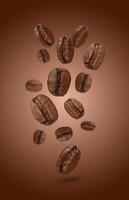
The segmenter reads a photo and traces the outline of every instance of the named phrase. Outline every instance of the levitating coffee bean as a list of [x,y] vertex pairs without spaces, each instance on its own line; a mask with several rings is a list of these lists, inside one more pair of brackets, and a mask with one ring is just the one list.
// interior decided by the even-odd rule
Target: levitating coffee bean
[[45,63],[49,61],[50,60],[50,56],[47,50],[45,49],[41,49],[37,52],[37,56],[39,61],[44,64]]
[[35,92],[40,91],[42,88],[42,83],[40,81],[33,79],[29,80],[28,80],[25,85],[25,87],[28,91]]
[[72,129],[69,127],[62,127],[58,128],[55,132],[55,133],[57,140],[62,141],[67,141],[68,140],[72,137],[73,133]]
[[71,81],[71,76],[68,70],[61,68],[56,68],[52,70],[49,74],[47,83],[49,91],[55,96],[64,96],[67,92],[69,88]]
[[89,121],[85,121],[81,123],[81,128],[85,130],[94,130],[96,126],[94,122]]
[[79,161],[81,156],[81,152],[80,151],[77,147],[78,146],[72,145],[67,146],[63,151],[62,151],[57,160],[57,163],[56,164],[58,172],[63,174],[67,174],[73,170],[77,165]]
[[105,55],[105,49],[103,45],[99,43],[94,43],[90,45],[87,52],[84,56],[84,63],[87,68],[94,70],[98,69],[102,63],[104,59]]
[[83,43],[84,45],[84,41],[85,42],[88,35],[88,27],[84,26],[85,25],[80,25],[76,30],[74,34],[73,33],[72,38],[74,46],[75,47],[77,47],[75,48],[80,47]]
[[82,73],[84,72],[80,73],[79,73],[76,78],[75,82],[75,86],[76,90],[82,93],[86,92],[87,91],[88,91],[91,86],[92,82],[92,79],[90,75],[86,73]]
[[60,61],[62,63],[67,64],[65,63],[70,63],[72,61],[74,54],[74,49],[72,40],[70,38],[63,36],[65,37],[60,37],[62,38],[58,39],[57,44],[57,54],[58,58]]
[[39,24],[35,27],[34,32],[35,34],[38,39],[42,44],[43,45],[49,47],[53,45],[54,41],[54,37],[52,32],[47,26],[42,24]]
[[38,129],[34,132],[33,137],[33,142],[36,144],[41,144],[45,141],[46,137],[46,134],[41,130]]
[[44,95],[40,95],[36,96],[36,97],[32,99],[31,106],[32,113],[35,119],[39,122],[45,125],[50,125],[54,123],[58,118],[58,113],[56,108],[54,104],[50,99],[50,98]]
[[77,119],[81,118],[84,114],[84,108],[82,104],[77,100],[73,98],[71,98],[67,100],[64,104],[65,109],[72,118]]

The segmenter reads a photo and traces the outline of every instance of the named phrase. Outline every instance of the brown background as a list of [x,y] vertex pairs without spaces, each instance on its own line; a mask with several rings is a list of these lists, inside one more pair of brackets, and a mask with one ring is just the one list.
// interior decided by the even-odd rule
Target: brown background
[[[0,10],[0,19],[1,23],[0,38],[0,49],[1,61],[0,70],[1,112],[0,123],[1,127],[0,152],[0,170],[1,174],[0,183],[0,198],[5,200],[12,199],[37,199],[82,199],[127,199],[129,184],[129,95],[129,37],[129,20],[128,7],[125,1],[120,2],[116,1],[95,1],[80,1],[76,2],[68,1],[61,2],[55,1],[42,1],[40,2],[24,1],[20,2],[16,1],[8,1],[1,5]],[[86,24],[89,28],[89,35],[86,43],[81,47],[75,50],[75,55],[72,63],[64,65],[59,62],[56,55],[56,43],[48,50],[52,60],[47,64],[43,65],[39,63],[36,57],[37,50],[42,47],[34,36],[33,31],[35,24],[42,22],[50,27],[53,31],[56,38],[63,35],[70,35],[79,24]],[[49,127],[40,124],[33,119],[30,107],[30,100],[39,93],[31,93],[25,90],[24,86],[26,81],[31,78],[35,78],[43,81],[43,89],[41,93],[48,95],[58,107],[59,115],[59,119],[56,123]],[[49,71],[56,67],[65,67],[71,72],[72,78],[72,84],[67,94],[63,98],[59,98],[54,97],[48,92],[46,82]],[[67,176],[63,176],[57,173],[55,163],[58,156],[62,149],[69,144],[75,144],[80,148],[82,155],[80,162],[77,168]],[[96,71],[91,71],[85,68],[82,60],[83,54],[86,50],[89,44],[95,41],[101,42],[105,45],[106,51],[106,55],[103,65]],[[63,105],[64,101],[71,97],[77,98],[83,103],[87,114],[82,118],[78,120],[71,119],[65,111]],[[76,76],[81,70],[91,74],[93,79],[93,84],[90,90],[86,94],[81,94],[75,91],[74,82]],[[57,127],[66,125],[71,126],[74,132],[73,138],[65,143],[59,143],[55,137],[54,132]],[[46,141],[43,145],[37,146],[33,144],[32,139],[33,132],[38,128],[43,128],[47,135]],[[80,129],[80,123],[85,119],[94,121],[97,126],[95,131],[91,132],[86,132]]]

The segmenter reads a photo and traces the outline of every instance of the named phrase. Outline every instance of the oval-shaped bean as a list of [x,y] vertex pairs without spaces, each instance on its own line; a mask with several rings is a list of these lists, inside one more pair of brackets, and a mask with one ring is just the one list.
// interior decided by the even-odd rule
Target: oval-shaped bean
[[73,34],[72,37],[73,43],[75,48],[76,47],[77,48],[84,44],[85,40],[86,41],[88,34],[88,27],[84,26],[85,25],[80,25]]
[[40,49],[37,53],[37,57],[39,61],[43,64],[49,61],[50,60],[50,56],[47,50],[45,49]]
[[73,133],[72,129],[69,127],[61,127],[59,128],[55,131],[55,134],[58,141],[66,141],[70,139],[72,137]]
[[28,80],[25,85],[25,88],[29,91],[33,92],[37,92],[41,90],[42,88],[42,83],[40,81],[33,79],[29,80]]
[[73,98],[68,99],[67,101],[65,101],[64,105],[65,109],[67,112],[72,118],[77,119],[81,118],[84,114],[84,108],[82,104],[77,100]]
[[64,37],[59,38],[57,42],[57,53],[58,59],[59,59],[61,63],[66,64],[71,62],[73,58],[74,54],[74,49],[72,40],[69,38],[64,36]]
[[49,74],[47,83],[49,91],[51,91],[49,92],[55,96],[64,96],[67,92],[70,86],[71,80],[71,76],[68,70],[67,70],[63,68],[56,68],[52,70]]
[[38,24],[35,28],[34,31],[35,35],[39,41],[40,41],[42,45],[49,47],[53,45],[54,41],[55,42],[53,33],[52,32],[46,25],[42,24]]
[[36,144],[41,144],[45,141],[46,137],[46,136],[45,132],[39,129],[38,129],[34,132],[33,137],[33,142]]
[[73,170],[78,164],[81,156],[81,152],[80,151],[77,147],[78,146],[72,145],[67,146],[63,151],[62,151],[57,160],[57,163],[56,164],[58,172],[62,174],[67,174]]
[[56,108],[54,104],[50,99],[50,98],[44,95],[40,95],[42,94],[39,95],[32,99],[31,106],[32,113],[34,118],[39,122],[45,125],[50,125],[54,123],[58,118],[58,113]]
[[82,93],[87,92],[90,88],[92,83],[92,79],[90,75],[86,73],[81,72],[81,73],[78,74],[75,81],[75,86],[76,90]]
[[94,130],[96,126],[94,122],[90,121],[85,121],[81,123],[81,128],[85,130]]
[[104,59],[105,55],[105,49],[103,45],[104,44],[96,43],[92,43],[88,48],[88,49],[85,55],[84,56],[84,63],[87,68],[94,70],[98,69],[102,63]]

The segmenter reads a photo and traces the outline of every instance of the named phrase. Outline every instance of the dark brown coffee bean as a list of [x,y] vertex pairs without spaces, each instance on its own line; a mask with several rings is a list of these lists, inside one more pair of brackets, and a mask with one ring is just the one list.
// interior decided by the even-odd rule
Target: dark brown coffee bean
[[28,91],[35,92],[40,91],[42,88],[42,83],[40,81],[33,79],[29,80],[28,80],[25,85],[25,87]]
[[82,104],[77,100],[73,98],[69,99],[64,103],[64,105],[65,109],[72,118],[77,119],[81,118],[84,114],[84,108]]
[[76,78],[75,82],[75,86],[76,90],[83,93],[84,92],[88,91],[91,86],[92,82],[92,79],[90,75],[86,73],[82,73],[84,72],[80,73],[79,73]]
[[34,132],[33,137],[33,142],[36,144],[41,144],[45,141],[46,137],[46,134],[41,130],[38,129]]
[[94,130],[96,126],[94,122],[89,121],[85,121],[81,123],[81,128],[85,130]]
[[94,43],[90,45],[87,52],[84,56],[84,63],[87,68],[94,70],[98,69],[102,63],[104,59],[105,55],[105,49],[103,45],[99,43]]
[[62,38],[58,39],[57,44],[57,54],[58,58],[60,61],[62,63],[67,64],[65,63],[70,63],[72,61],[74,54],[74,49],[72,40],[70,38],[63,36],[65,37],[60,37]]
[[56,68],[52,70],[49,74],[47,83],[49,91],[55,96],[64,96],[67,92],[69,88],[71,81],[71,76],[68,70],[61,68]]
[[72,137],[73,133],[72,129],[69,127],[62,127],[58,128],[55,132],[55,133],[57,140],[62,141],[67,141],[68,140]]
[[57,163],[56,164],[58,172],[64,174],[64,175],[67,174],[73,170],[77,165],[79,161],[81,156],[81,152],[80,151],[77,147],[78,146],[72,145],[67,146],[63,151],[62,151],[57,160]]
[[84,45],[84,41],[85,42],[88,35],[88,27],[84,26],[85,25],[80,25],[76,30],[74,34],[73,33],[72,38],[74,46],[75,47],[77,47],[75,48],[80,47],[83,43]]
[[42,44],[43,45],[48,47],[52,46],[55,40],[54,39],[53,33],[52,32],[47,26],[42,24],[39,24],[35,27],[34,32],[35,34],[38,39]]
[[45,63],[49,61],[50,60],[50,56],[47,50],[45,49],[41,49],[37,52],[37,56],[39,61],[44,64]]
[[34,118],[41,123],[45,125],[50,125],[54,123],[58,118],[58,113],[56,108],[54,104],[50,99],[50,98],[44,95],[40,95],[42,94],[39,95],[32,99],[31,106],[31,108]]

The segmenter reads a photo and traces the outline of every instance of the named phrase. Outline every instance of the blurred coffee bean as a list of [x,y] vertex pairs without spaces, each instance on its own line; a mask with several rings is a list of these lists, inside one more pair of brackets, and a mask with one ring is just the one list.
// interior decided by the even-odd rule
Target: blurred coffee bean
[[45,49],[41,49],[37,52],[37,56],[39,61],[44,64],[45,63],[49,61],[50,60],[50,56],[47,50]]
[[86,73],[81,72],[81,73],[78,74],[75,81],[75,86],[76,90],[82,93],[84,93],[84,92],[88,91],[91,86],[92,82],[92,79],[90,75]]
[[62,141],[67,141],[68,140],[72,137],[73,133],[72,129],[69,127],[62,127],[58,128],[55,132],[55,133],[57,140]]
[[54,41],[55,42],[53,33],[52,32],[46,25],[42,24],[38,24],[35,28],[34,31],[35,35],[39,41],[40,41],[42,45],[49,47],[53,45]]
[[41,130],[38,129],[34,132],[33,137],[33,142],[36,144],[41,144],[45,141],[46,137],[46,134]]
[[85,130],[94,130],[96,126],[94,122],[89,121],[85,121],[81,123],[81,128]]
[[40,81],[33,79],[29,80],[28,80],[25,85],[25,88],[29,91],[33,92],[37,92],[41,90],[42,88],[42,83]]
[[85,25],[80,25],[76,30],[74,34],[73,32],[72,38],[74,46],[74,47],[78,48],[76,47],[79,47],[85,43],[83,42],[85,42],[88,35],[88,27],[84,26]]

